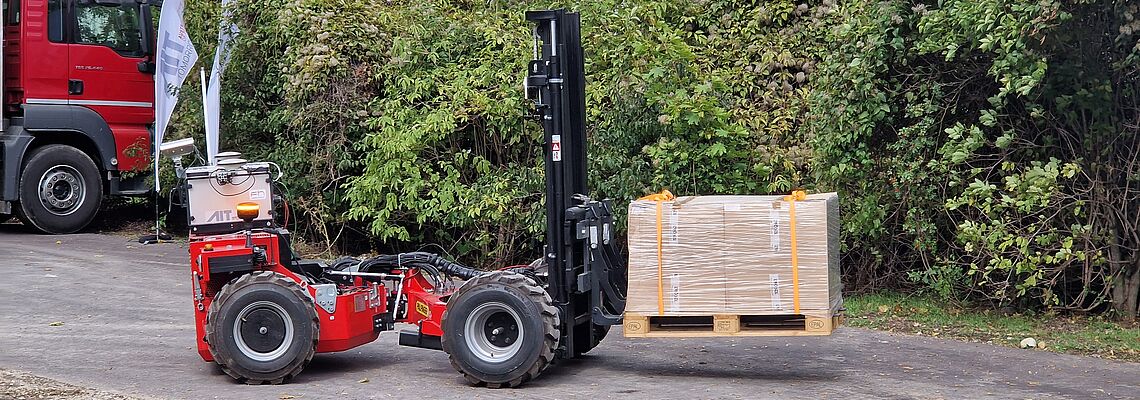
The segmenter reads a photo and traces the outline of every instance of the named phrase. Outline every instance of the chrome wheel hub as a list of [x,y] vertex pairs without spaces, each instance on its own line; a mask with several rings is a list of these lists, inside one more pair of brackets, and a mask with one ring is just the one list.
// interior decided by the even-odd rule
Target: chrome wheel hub
[[39,200],[44,207],[53,214],[60,216],[65,216],[74,213],[84,202],[86,194],[85,189],[85,182],[82,175],[73,167],[68,165],[57,165],[50,168],[42,175],[38,185]]

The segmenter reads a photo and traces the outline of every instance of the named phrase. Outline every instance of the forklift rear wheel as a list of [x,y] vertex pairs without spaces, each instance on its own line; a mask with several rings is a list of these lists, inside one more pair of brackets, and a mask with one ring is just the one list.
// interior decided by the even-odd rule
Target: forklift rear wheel
[[224,286],[213,300],[207,317],[206,340],[214,359],[229,376],[249,384],[279,384],[296,376],[312,360],[319,335],[318,318],[312,301],[298,284],[282,275],[267,270],[242,276]]
[[73,233],[87,226],[94,217],[102,200],[102,186],[98,168],[89,156],[76,148],[64,145],[46,145],[33,151],[28,158],[21,174],[19,191],[20,203],[19,211],[23,220],[38,230],[51,234]]
[[485,384],[488,388],[515,387],[539,375],[553,359],[560,335],[558,313],[549,294],[530,278],[510,271],[497,271],[472,278],[463,284],[451,297],[442,319],[442,347],[448,354],[452,364],[471,384]]

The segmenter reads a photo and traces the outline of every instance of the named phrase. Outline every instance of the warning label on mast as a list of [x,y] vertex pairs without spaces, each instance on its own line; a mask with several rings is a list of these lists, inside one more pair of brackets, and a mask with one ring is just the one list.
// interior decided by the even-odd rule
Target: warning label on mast
[[552,135],[551,140],[552,160],[556,162],[561,161],[562,156],[561,147],[561,135]]

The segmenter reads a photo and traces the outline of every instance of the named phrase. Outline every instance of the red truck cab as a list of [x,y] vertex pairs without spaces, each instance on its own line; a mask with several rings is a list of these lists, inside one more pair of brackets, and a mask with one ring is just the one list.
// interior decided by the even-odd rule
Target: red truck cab
[[4,11],[3,44],[3,130],[0,134],[0,221],[15,215],[38,230],[50,233],[70,233],[80,230],[92,220],[104,196],[143,195],[150,191],[146,173],[151,162],[154,113],[154,36],[152,18],[152,0],[3,0]]

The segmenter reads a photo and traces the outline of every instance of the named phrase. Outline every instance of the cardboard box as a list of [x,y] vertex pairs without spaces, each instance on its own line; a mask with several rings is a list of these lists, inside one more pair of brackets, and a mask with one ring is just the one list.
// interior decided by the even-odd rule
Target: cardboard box
[[[830,317],[842,307],[839,267],[839,220],[838,197],[833,193],[810,195],[795,203],[795,238],[793,244],[791,204],[782,196],[695,196],[660,202],[661,214],[658,218],[658,201],[640,201],[631,202],[629,216],[629,285],[626,312],[651,316],[673,316],[726,314],[749,315],[798,315]],[[793,246],[795,250],[796,267],[792,267]],[[658,263],[658,249],[662,257]]]
[[[721,312],[726,308],[727,289],[725,274],[717,252],[708,252],[701,250],[709,241],[723,238],[725,234],[722,208],[700,199],[682,208],[671,202],[661,204],[660,234],[661,264],[658,263],[658,218],[656,202],[634,202],[630,208],[629,228],[630,248],[629,288],[627,299],[627,310],[656,313],[663,311],[662,315],[707,314]],[[691,268],[697,264],[702,268]]]

